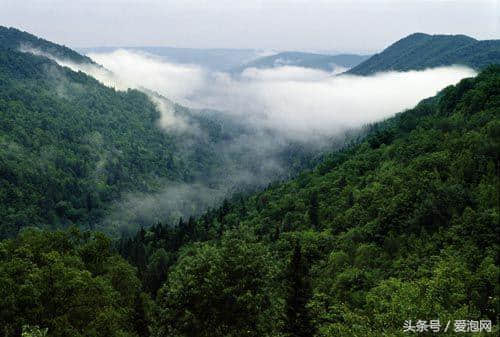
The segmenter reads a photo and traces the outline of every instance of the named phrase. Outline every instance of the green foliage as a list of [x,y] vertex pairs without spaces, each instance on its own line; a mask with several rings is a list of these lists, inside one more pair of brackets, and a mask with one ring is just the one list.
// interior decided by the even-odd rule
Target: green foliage
[[[148,300],[141,292],[141,284],[137,278],[135,269],[111,251],[111,241],[100,234],[81,233],[76,230],[64,232],[46,232],[33,229],[26,229],[15,239],[0,242],[0,282],[2,286],[0,290],[0,322],[2,336],[20,336],[22,331],[23,336],[43,336],[46,330],[50,336],[134,336],[147,334],[147,330],[139,330],[135,320],[148,320],[147,311]],[[44,327],[39,329],[34,325]]]
[[[92,226],[105,215],[110,203],[129,190],[154,191],[163,179],[189,181],[211,167],[217,159],[213,146],[187,155],[175,150],[183,142],[177,137],[154,128],[159,113],[145,95],[137,91],[117,92],[101,85],[91,78],[60,67],[46,59],[0,48],[0,236],[12,235],[22,228],[17,237],[0,241],[0,333],[5,336],[151,336],[403,336],[404,320],[491,319],[497,326],[500,299],[498,247],[499,226],[500,66],[491,66],[473,79],[467,79],[391,119],[371,127],[365,140],[328,156],[313,170],[284,183],[276,183],[246,198],[229,201],[197,218],[181,219],[174,225],[157,223],[113,244],[105,235],[75,230],[50,232],[26,227],[32,224],[57,227],[75,222]],[[226,137],[212,121],[206,120],[212,140]],[[459,37],[466,48],[472,39]],[[426,42],[425,35],[412,37]]]
[[[174,128],[166,130],[160,127],[161,112],[145,93],[135,90],[117,91],[80,72],[71,71],[44,57],[17,51],[17,45],[37,38],[25,33],[0,27],[0,41],[8,41],[0,49],[0,238],[11,237],[26,225],[56,229],[75,224],[83,228],[104,230],[117,236],[123,231],[135,232],[140,225],[148,226],[157,219],[173,221],[184,215],[199,214],[228,191],[243,192],[256,187],[257,183],[240,184],[235,187],[228,177],[237,179],[243,169],[257,176],[263,173],[260,152],[241,144],[241,140],[255,136],[255,131],[234,118],[220,112],[191,110],[165,100],[165,105],[191,126],[187,132],[178,132]],[[293,172],[307,166],[313,156],[307,148],[291,144],[273,157]],[[149,214],[136,199],[144,200],[143,195],[156,196],[161,201],[150,203],[155,205],[166,199],[182,200],[177,207],[158,207]],[[38,39],[38,47],[55,56],[75,60],[69,49]],[[276,177],[267,172],[263,182]],[[198,185],[204,187],[199,194],[195,192]]]
[[[259,243],[252,233],[244,229],[226,232],[217,245],[207,243],[194,245],[183,250],[176,265],[170,272],[166,282],[159,292],[158,299],[160,314],[155,323],[158,327],[157,334],[163,336],[279,336],[281,304],[273,286],[278,270],[273,258],[266,245]],[[268,319],[274,317],[273,321]]]
[[45,337],[47,334],[48,330],[47,328],[43,329],[41,329],[37,326],[33,326],[25,325],[22,329],[22,337]]
[[94,63],[90,58],[83,56],[71,49],[67,47],[55,44],[49,41],[42,39],[30,34],[11,27],[9,28],[0,25],[0,49],[5,49],[18,50],[24,48],[30,48],[35,49],[40,52],[50,54],[58,58],[77,63]]
[[[500,68],[492,65],[474,79],[464,80],[413,108],[373,127],[363,142],[327,157],[317,168],[283,184],[276,184],[246,199],[226,203],[197,220],[171,227],[157,225],[119,243],[119,251],[135,265],[146,265],[147,274],[155,274],[155,264],[167,275],[158,296],[161,313],[153,329],[160,336],[170,334],[184,336],[267,334],[290,336],[403,336],[404,320],[491,319],[496,325],[499,306],[498,229],[499,207],[498,190],[499,184]],[[129,253],[142,246],[141,264]],[[242,317],[259,328],[248,333]]]
[[[217,141],[228,138],[228,133],[216,133],[221,124],[202,116],[193,116],[202,130],[213,137],[209,139],[192,135],[183,135],[164,131],[158,125],[160,114],[156,107],[146,95],[136,90],[121,92],[104,86],[91,77],[61,67],[45,58],[0,48],[0,238],[14,235],[18,230],[30,224],[50,228],[59,228],[74,224],[92,229],[102,224],[102,220],[110,214],[112,204],[123,198],[128,192],[149,193],[161,191],[167,181],[189,182],[213,176],[213,171],[222,161],[216,150]],[[176,112],[187,117],[191,112],[182,106],[172,105]],[[190,142],[194,150],[187,151],[182,142]],[[185,205],[189,209],[205,207],[200,201],[199,205]]]

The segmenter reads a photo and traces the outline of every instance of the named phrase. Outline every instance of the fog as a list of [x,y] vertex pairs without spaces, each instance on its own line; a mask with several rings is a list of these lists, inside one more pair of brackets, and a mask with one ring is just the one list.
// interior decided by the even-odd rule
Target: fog
[[[303,140],[309,137],[320,135],[327,136],[387,118],[398,112],[412,107],[422,99],[434,95],[446,86],[457,83],[462,78],[475,76],[474,69],[458,66],[442,67],[419,71],[399,72],[387,72],[365,77],[348,75],[334,76],[346,69],[336,67],[333,72],[289,66],[266,69],[247,68],[240,75],[220,72],[211,72],[196,65],[181,65],[166,62],[152,55],[124,50],[118,50],[110,53],[92,53],[87,56],[111,71],[107,72],[95,67],[70,65],[89,74],[106,84],[120,89],[129,88],[144,88],[158,93],[176,102],[195,108],[208,108],[226,111],[245,120],[250,124],[274,129],[287,137]],[[166,126],[176,125],[169,114],[162,124]],[[178,126],[186,131],[185,122],[181,121]]]
[[[288,66],[265,69],[248,68],[239,73],[229,73],[209,71],[197,65],[173,64],[148,54],[123,50],[89,55],[97,64],[76,64],[46,55],[66,67],[89,74],[106,85],[121,90],[132,88],[144,91],[162,112],[157,126],[180,138],[178,152],[189,162],[200,148],[209,151],[216,165],[188,183],[164,181],[160,190],[150,194],[128,193],[113,205],[111,214],[105,221],[107,227],[119,231],[133,224],[151,224],[158,221],[173,221],[180,216],[186,217],[198,214],[236,192],[262,187],[275,180],[289,177],[312,164],[310,159],[323,151],[331,151],[345,145],[346,134],[352,135],[368,124],[386,119],[401,111],[411,108],[424,98],[435,95],[438,91],[466,77],[476,76],[474,70],[459,66],[455,66],[405,72],[386,72],[364,77],[340,74],[344,69],[334,66],[332,72]],[[210,141],[206,131],[198,125],[197,118],[202,115],[222,122],[228,131],[225,139],[214,142]],[[180,103],[192,108],[213,110],[188,110],[184,115],[177,112],[173,102]],[[42,54],[24,46],[23,51]]]

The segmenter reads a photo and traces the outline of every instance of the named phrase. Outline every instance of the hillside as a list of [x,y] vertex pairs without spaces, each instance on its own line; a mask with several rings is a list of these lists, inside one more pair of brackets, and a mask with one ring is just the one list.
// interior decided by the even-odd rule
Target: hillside
[[148,231],[141,230],[134,238],[120,240],[118,248],[124,257],[136,266],[145,287],[155,298],[160,311],[152,324],[160,335],[170,333],[177,336],[404,336],[403,327],[405,320],[438,319],[445,323],[458,317],[474,320],[491,320],[496,325],[498,302],[498,224],[499,214],[500,66],[492,66],[477,76],[445,89],[436,97],[422,101],[418,106],[374,126],[366,138],[358,144],[334,153],[314,170],[283,184],[276,184],[248,198],[229,203],[204,215],[198,220],[181,221],[177,226],[155,225]]
[[[493,333],[498,333],[499,280],[500,96],[500,65],[490,65],[474,78],[468,78],[390,119],[367,127],[367,135],[339,151],[331,151],[315,168],[278,183],[279,175],[268,177],[265,162],[300,169],[311,163],[311,151],[300,144],[288,144],[262,157],[251,151],[259,137],[272,144],[272,134],[258,133],[219,112],[189,110],[153,93],[134,90],[120,91],[104,86],[92,77],[60,66],[48,58],[18,51],[20,43],[33,38],[21,32],[17,43],[9,30],[1,30],[10,44],[0,48],[0,291],[0,335],[5,337],[38,336],[147,337],[152,336],[205,337],[247,336],[294,337],[409,336],[404,330],[405,321],[440,319],[440,336],[457,335],[442,330],[449,320],[491,320]],[[232,198],[196,217],[179,218],[180,210],[193,210],[228,187],[254,181],[276,181],[257,192]],[[187,133],[159,127],[161,113],[150,97],[160,100],[196,127]],[[481,49],[464,36],[461,53],[479,63],[495,61],[489,55],[496,42],[481,42]],[[67,57],[72,57],[64,47],[43,41],[36,47]],[[115,240],[98,231],[116,221],[123,237]],[[114,209],[129,194],[142,196],[145,202],[132,201]],[[146,196],[155,195],[164,202],[149,209]],[[189,193],[176,185],[195,186],[202,180],[206,185]],[[126,218],[140,211],[154,214],[148,217]],[[131,223],[133,229],[144,226],[132,234],[120,225]],[[173,210],[171,200],[182,200]]]
[[469,66],[475,69],[481,69],[490,64],[500,63],[500,40],[491,40],[479,41],[464,35],[429,35],[421,33],[415,33],[400,40],[385,49],[380,53],[374,55],[365,61],[346,72],[347,74],[362,75],[369,75],[378,72],[393,70],[399,71],[416,70],[433,67],[444,66],[456,64]]
[[365,56],[350,54],[328,55],[300,52],[282,52],[277,54],[259,58],[234,69],[235,72],[240,72],[247,68],[270,68],[282,66],[292,66],[316,69],[327,71],[330,71],[336,67],[351,68],[366,60],[369,56]]
[[[94,227],[104,215],[105,207],[126,191],[154,191],[163,179],[184,180],[201,173],[194,168],[178,150],[179,139],[164,132],[157,125],[160,113],[146,95],[138,91],[119,92],[104,86],[91,77],[62,68],[48,59],[30,54],[0,49],[0,165],[1,176],[0,181],[0,238],[14,233],[26,225],[38,225],[58,228],[74,223]],[[214,156],[207,145],[206,152],[199,152],[201,162]]]
[[[33,46],[64,58],[87,60],[73,51],[12,29],[1,29],[0,39],[10,42],[0,49],[0,198],[0,238],[10,237],[26,226],[58,229],[74,224],[82,228],[101,229],[117,235],[119,231],[136,231],[139,225],[148,225],[156,219],[177,219],[181,216],[197,214],[229,194],[259,187],[291,171],[303,168],[310,160],[312,153],[306,148],[287,143],[272,153],[253,151],[248,139],[258,138],[257,132],[229,115],[216,111],[197,111],[178,105],[155,93],[135,90],[121,91],[105,86],[90,76],[60,66],[46,57],[18,51],[16,46],[30,40]],[[179,117],[187,131],[179,124],[167,129],[161,127],[162,114],[150,97],[163,102],[174,118]],[[271,156],[281,169],[260,165]]]
[[85,56],[79,54],[70,48],[53,43],[30,34],[11,27],[9,28],[0,25],[0,49],[18,50],[22,48],[32,48],[51,55],[60,59],[69,60],[78,63],[93,63],[91,59]]

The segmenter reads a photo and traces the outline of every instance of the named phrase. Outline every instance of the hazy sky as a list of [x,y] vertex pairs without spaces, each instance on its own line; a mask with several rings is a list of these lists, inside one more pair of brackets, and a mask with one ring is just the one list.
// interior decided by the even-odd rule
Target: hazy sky
[[196,0],[12,0],[0,0],[0,25],[11,26],[31,32],[47,39],[73,47],[110,46],[165,46],[211,48],[253,48],[291,50],[321,50],[363,52],[377,51],[398,39],[413,32],[463,34],[482,39],[500,38],[500,0]]

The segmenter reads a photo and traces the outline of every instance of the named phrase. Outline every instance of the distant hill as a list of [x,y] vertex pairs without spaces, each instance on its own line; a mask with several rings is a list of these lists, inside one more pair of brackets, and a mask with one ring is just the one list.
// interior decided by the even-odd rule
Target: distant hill
[[144,52],[158,56],[169,62],[185,64],[196,64],[212,70],[221,71],[226,71],[245,63],[260,57],[262,55],[262,51],[251,49],[206,49],[186,48],[164,47],[102,47],[82,48],[77,50],[85,54],[92,53],[108,53],[119,49],[123,49],[131,51],[135,51]]
[[473,38],[463,35],[431,35],[420,33],[415,33],[400,40],[390,46],[378,54],[374,55],[362,63],[347,71],[348,74],[363,75],[369,75],[377,72],[393,70],[399,71],[416,70],[432,67],[445,66],[455,64],[465,65],[477,69],[481,69],[490,64],[500,63],[500,40],[489,40],[479,41]]
[[21,31],[12,27],[8,28],[0,25],[0,48],[16,50],[23,48],[33,48],[45,53],[52,55],[55,57],[62,59],[70,60],[77,63],[94,63],[91,59],[76,52],[68,47],[56,44],[51,42],[37,37],[29,33]]
[[368,56],[350,54],[330,55],[300,52],[282,52],[277,54],[256,59],[241,66],[232,71],[240,72],[247,68],[271,68],[281,66],[293,66],[331,71],[334,67],[352,68],[370,57]]

